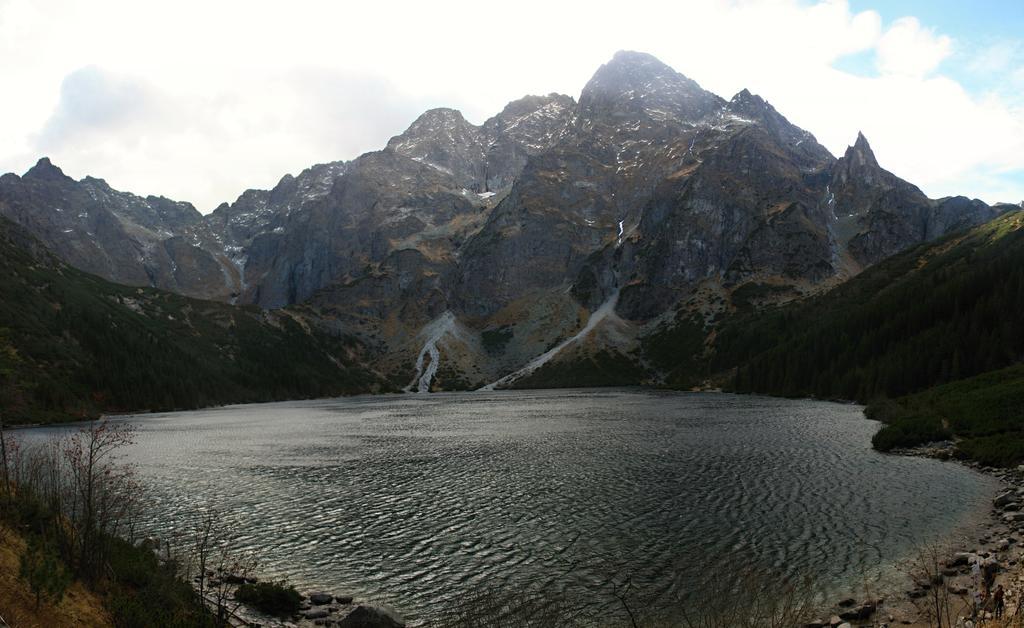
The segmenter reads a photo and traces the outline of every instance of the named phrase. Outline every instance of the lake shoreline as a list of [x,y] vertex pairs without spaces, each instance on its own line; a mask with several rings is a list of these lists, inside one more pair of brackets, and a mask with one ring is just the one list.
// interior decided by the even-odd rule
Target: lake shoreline
[[[911,584],[909,589],[879,600],[864,600],[877,604],[870,620],[862,625],[874,625],[880,621],[917,628],[923,628],[934,625],[934,619],[929,616],[937,598],[952,609],[952,622],[960,618],[969,619],[975,591],[981,588],[972,572],[972,563],[995,560],[998,570],[991,588],[1002,585],[1006,593],[1006,616],[1012,615],[1018,606],[1024,605],[1024,513],[1016,514],[1024,506],[1024,465],[1012,469],[989,467],[970,460],[956,458],[954,442],[949,441],[890,451],[887,455],[932,459],[957,464],[998,481],[1000,485],[986,508],[977,511],[971,521],[954,527],[943,540],[921,550],[934,565],[933,569],[917,568],[918,572],[910,576],[913,566],[903,569],[894,565],[892,575]],[[981,609],[977,619],[992,619],[991,612]],[[848,609],[838,606],[832,609],[837,614]],[[854,627],[862,624],[850,619]]]

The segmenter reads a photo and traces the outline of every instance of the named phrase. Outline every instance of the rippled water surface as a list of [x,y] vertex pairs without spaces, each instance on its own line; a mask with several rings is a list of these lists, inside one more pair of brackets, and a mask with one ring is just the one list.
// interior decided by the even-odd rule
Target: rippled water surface
[[749,564],[788,574],[806,574],[839,590],[906,556],[913,546],[941,536],[982,508],[994,489],[994,481],[953,464],[876,454],[869,447],[876,424],[865,419],[859,406],[715,394],[564,390],[371,397],[244,406],[127,418],[138,427],[137,441],[127,456],[138,464],[155,506],[147,527],[167,536],[199,507],[213,506],[231,513],[238,542],[262,549],[262,570],[310,586],[386,603],[413,619],[429,618],[447,602],[487,588],[516,592],[529,587],[610,608],[618,605],[607,582],[630,577],[635,595],[668,600],[680,591],[695,591],[714,565]]

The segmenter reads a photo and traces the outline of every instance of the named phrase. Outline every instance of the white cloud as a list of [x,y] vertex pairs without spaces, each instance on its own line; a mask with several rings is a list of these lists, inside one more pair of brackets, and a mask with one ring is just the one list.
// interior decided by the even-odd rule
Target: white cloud
[[993,43],[973,53],[967,65],[968,69],[972,72],[990,75],[1023,70],[1024,52],[1024,45],[1020,41],[1002,40]]
[[[745,86],[763,95],[792,121],[812,132],[837,155],[863,129],[883,165],[935,195],[959,192],[992,201],[1024,195],[1003,173],[1024,168],[1024,114],[1011,103],[989,94],[971,94],[941,72],[956,42],[908,17],[885,26],[876,12],[852,13],[844,0],[808,4],[795,0],[699,0],[685,3],[636,0],[626,9],[590,3],[525,1],[499,7],[470,1],[345,3],[305,0],[285,4],[254,0],[143,2],[136,0],[0,0],[0,70],[6,92],[18,97],[0,99],[0,170],[24,171],[45,151],[72,176],[100,175],[119,188],[193,201],[204,212],[248,187],[269,187],[282,175],[318,162],[349,158],[381,146],[429,106],[454,106],[478,123],[522,94],[558,91],[576,96],[590,75],[618,49],[646,50],[726,98]],[[856,76],[833,68],[837,60],[854,53],[875,54],[878,76]]]
[[877,66],[882,75],[897,75],[909,77],[922,77],[934,71],[944,59],[952,53],[952,39],[945,35],[937,35],[931,29],[923,28],[915,17],[904,17],[895,21],[886,31],[877,43]]

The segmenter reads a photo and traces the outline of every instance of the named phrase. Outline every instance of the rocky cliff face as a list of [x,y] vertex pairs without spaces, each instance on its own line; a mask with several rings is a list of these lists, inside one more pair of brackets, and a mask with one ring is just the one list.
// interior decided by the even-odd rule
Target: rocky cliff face
[[266,191],[250,190],[204,217],[187,204],[117,192],[98,179],[71,180],[45,159],[25,175],[0,177],[0,213],[27,227],[69,263],[118,282],[156,286],[196,296],[275,308],[300,303],[318,312],[325,326],[359,333],[379,350],[382,368],[419,381],[427,370],[446,382],[483,382],[515,369],[581,331],[595,351],[625,351],[667,315],[688,307],[709,319],[737,302],[772,303],[824,290],[899,250],[990,219],[1008,208],[962,198],[928,199],[919,189],[881,168],[863,135],[838,159],[761,98],[744,89],[727,102],[649,55],[623,51],[598,70],[576,101],[566,95],[530,96],[513,102],[479,126],[452,109],[430,109],[381,149],[350,161],[316,165]]
[[990,220],[1006,210],[962,197],[953,197],[936,200],[929,199],[916,187],[880,167],[865,137],[859,133],[857,140],[832,167],[826,201],[832,211],[839,239],[861,267],[871,265],[912,245],[928,241],[955,230],[962,229]]

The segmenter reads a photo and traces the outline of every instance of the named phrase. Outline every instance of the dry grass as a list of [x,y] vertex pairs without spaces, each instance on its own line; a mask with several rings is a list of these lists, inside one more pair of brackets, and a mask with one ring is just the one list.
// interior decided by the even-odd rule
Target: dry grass
[[18,576],[20,557],[25,548],[25,540],[10,528],[0,525],[0,613],[12,628],[93,627],[111,627],[112,623],[99,598],[77,581],[71,585],[58,605],[54,606],[44,601],[36,611],[34,597]]

